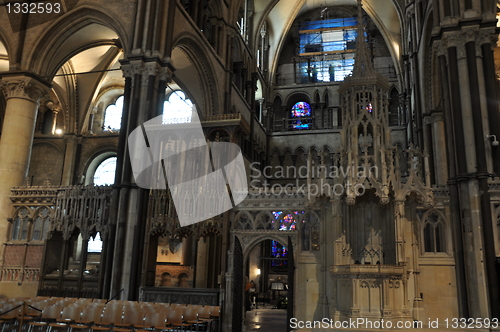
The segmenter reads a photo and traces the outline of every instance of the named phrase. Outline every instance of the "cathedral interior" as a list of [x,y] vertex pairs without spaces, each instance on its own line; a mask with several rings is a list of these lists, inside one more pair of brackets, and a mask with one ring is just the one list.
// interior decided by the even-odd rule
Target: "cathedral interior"
[[[67,297],[220,306],[220,331],[243,331],[249,292],[261,303],[286,303],[287,317],[303,321],[327,319],[342,321],[360,317],[394,322],[454,318],[500,318],[500,111],[498,101],[500,70],[499,26],[500,3],[495,0],[50,0],[21,2],[5,1],[0,5],[0,218],[0,298]],[[203,141],[232,143],[239,146],[248,182],[247,198],[226,211],[183,227],[172,190],[139,187],[131,162],[134,157],[127,138],[146,121],[159,117],[163,124],[181,126],[191,122],[193,109],[202,127]],[[202,205],[216,204],[217,194],[208,191]]]

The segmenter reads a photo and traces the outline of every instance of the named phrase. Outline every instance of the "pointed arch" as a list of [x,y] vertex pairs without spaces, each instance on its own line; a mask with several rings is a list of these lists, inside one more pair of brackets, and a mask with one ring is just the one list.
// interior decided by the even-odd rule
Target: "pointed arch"
[[213,68],[205,53],[200,47],[197,38],[188,33],[183,33],[177,37],[171,55],[173,63],[176,68],[176,82],[193,101],[197,106],[198,113],[201,115],[208,115],[221,114],[222,110],[219,106],[218,90],[217,78]]
[[[121,48],[128,49],[128,42],[126,28],[117,20],[112,16],[108,15],[101,7],[90,5],[84,5],[62,17],[54,21],[38,40],[27,60],[27,67],[32,71],[51,81],[58,69],[68,60],[74,55],[91,48],[98,46],[108,46],[112,45]],[[62,47],[69,42],[68,49]]]

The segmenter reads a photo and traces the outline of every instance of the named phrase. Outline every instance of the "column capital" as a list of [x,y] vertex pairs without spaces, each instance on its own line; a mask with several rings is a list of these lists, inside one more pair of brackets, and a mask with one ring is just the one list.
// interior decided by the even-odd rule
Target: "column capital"
[[171,82],[173,74],[174,69],[171,62],[170,58],[166,58],[164,62],[152,61],[144,61],[144,59],[135,59],[128,61],[121,61],[122,66],[121,67],[123,74],[124,78],[130,78],[134,79],[134,75],[141,75],[142,79],[141,86],[147,86],[149,76],[156,76],[159,80],[163,80],[167,82]]
[[442,112],[438,111],[434,112],[432,112],[430,119],[430,121],[432,124],[440,121],[444,121],[444,116]]
[[121,67],[123,75],[126,78],[131,78],[133,79],[136,74],[140,74],[142,73],[143,65],[142,61],[131,61],[126,63],[122,63]]
[[443,56],[447,59],[448,53],[448,48],[445,42],[444,42],[440,40],[436,40],[433,45],[434,51],[438,57]]
[[498,34],[495,28],[489,28],[487,29],[481,29],[479,33],[479,37],[477,43],[482,46],[484,44],[491,44],[492,47],[496,47],[498,39]]
[[473,31],[454,31],[452,32],[445,33],[442,39],[441,46],[445,50],[452,48],[456,48],[457,54],[457,59],[462,59],[466,57],[465,44],[467,43],[466,38],[472,38]]
[[50,86],[47,82],[43,81],[42,79],[31,73],[13,73],[11,74],[7,74],[0,80],[0,88],[6,99],[16,98],[29,100],[35,103],[39,103],[40,99],[47,93],[49,92]]

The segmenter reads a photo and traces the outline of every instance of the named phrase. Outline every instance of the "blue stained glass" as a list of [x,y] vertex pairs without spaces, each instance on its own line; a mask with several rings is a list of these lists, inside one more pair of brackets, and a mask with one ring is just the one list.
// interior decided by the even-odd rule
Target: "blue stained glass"
[[307,21],[301,23],[299,29],[302,30],[312,30],[324,28],[334,28],[347,27],[351,26],[353,27],[357,25],[357,17],[352,17],[350,18],[332,19],[316,21]]
[[[287,248],[279,243],[279,242],[272,240],[271,243],[271,257],[274,258],[287,258],[288,253]],[[283,267],[287,266],[287,261],[285,260],[272,260],[270,264],[274,267]]]
[[311,123],[302,123],[302,121],[294,121],[292,124],[292,128],[295,129],[299,130],[302,129],[310,129],[311,127]]
[[311,116],[311,109],[309,104],[305,102],[297,102],[292,108],[292,117],[302,117]]
[[[295,216],[297,216],[300,214],[304,214],[304,211],[300,212],[298,211],[294,211],[293,214],[288,214],[284,216],[283,217],[280,225],[279,226],[279,230],[296,230],[296,220]],[[271,213],[274,215],[275,220],[272,220],[273,223],[279,220],[281,215],[283,211],[275,211]]]

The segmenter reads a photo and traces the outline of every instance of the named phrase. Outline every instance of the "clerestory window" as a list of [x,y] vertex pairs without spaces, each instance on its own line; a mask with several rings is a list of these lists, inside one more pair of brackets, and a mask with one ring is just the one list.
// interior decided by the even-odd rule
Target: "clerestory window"
[[108,105],[105,111],[104,117],[103,130],[106,131],[111,131],[120,130],[123,110],[123,105],[124,97],[120,95],[116,100],[114,104]]
[[300,45],[299,54],[299,77],[301,83],[313,83],[343,81],[345,77],[351,74],[354,64],[354,56],[356,45],[357,29],[356,31],[357,19],[353,18],[330,19],[302,22],[299,27],[299,41]]

